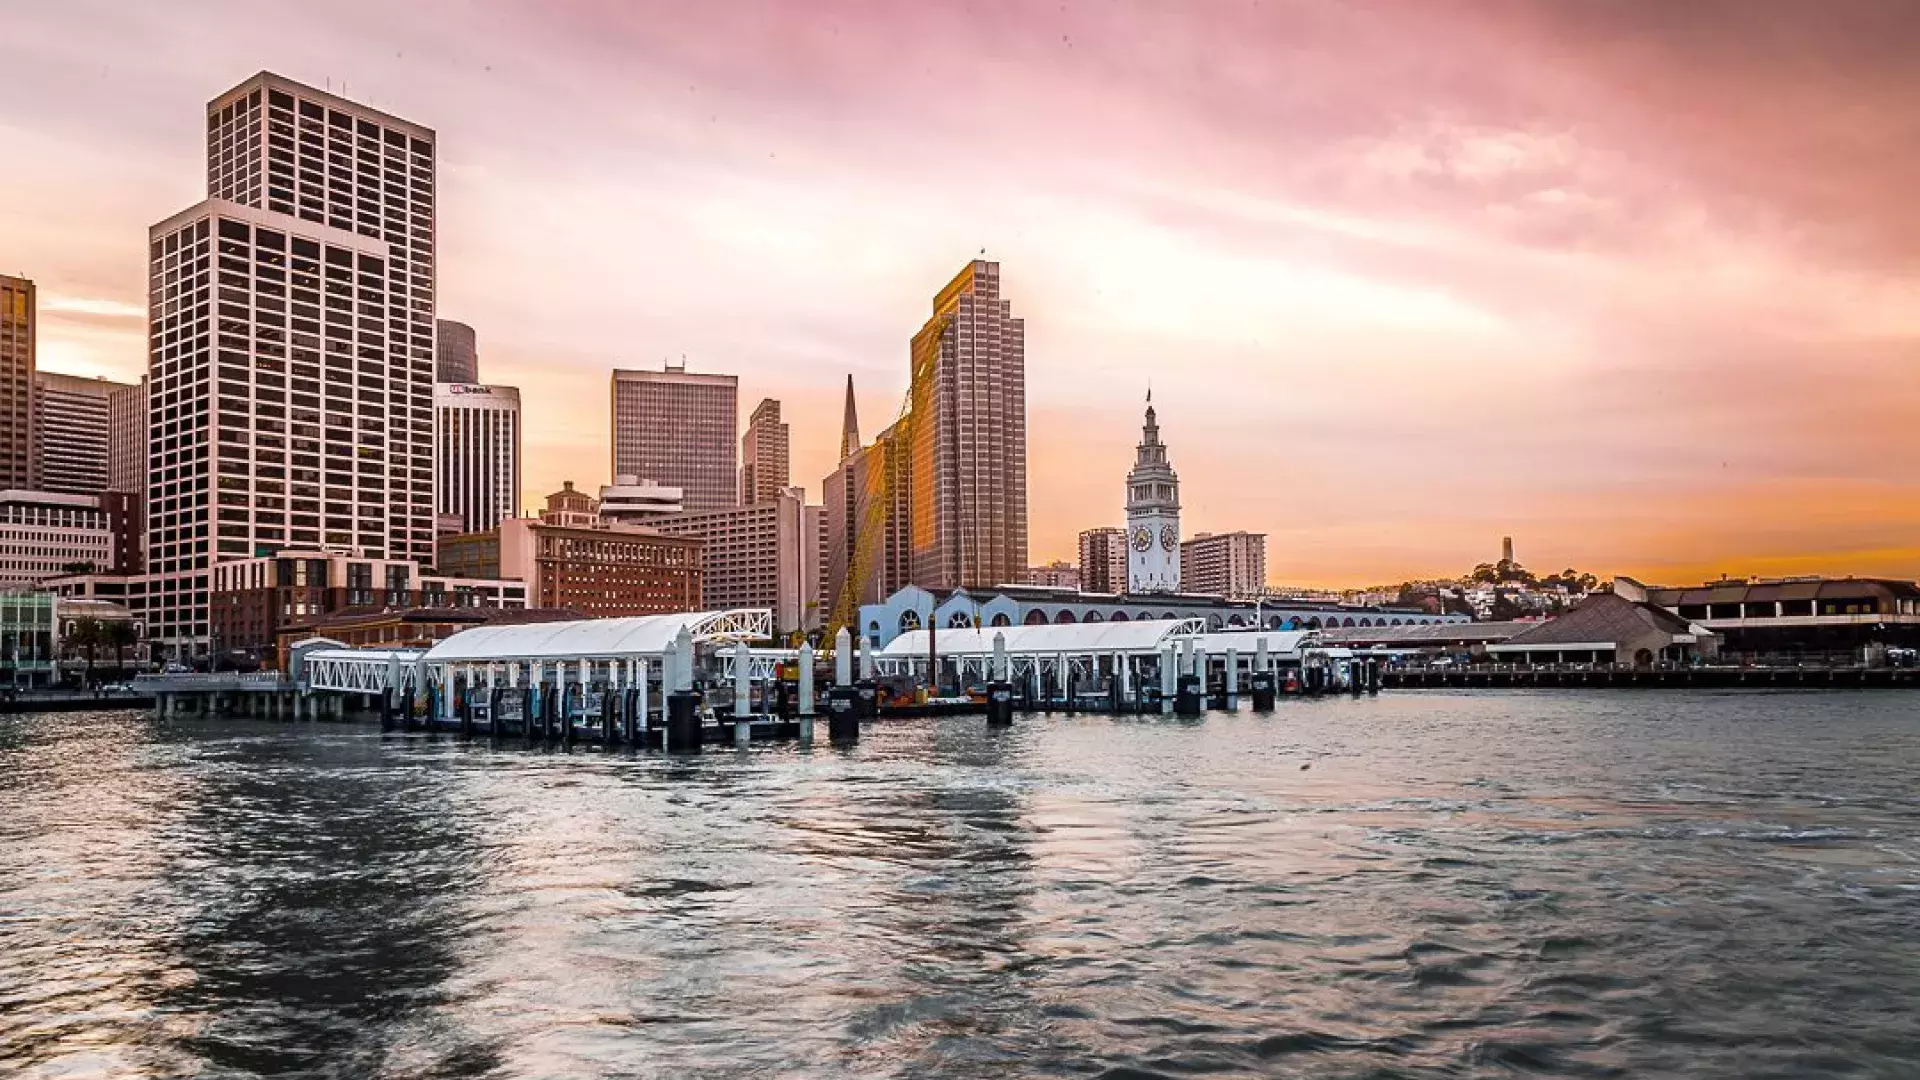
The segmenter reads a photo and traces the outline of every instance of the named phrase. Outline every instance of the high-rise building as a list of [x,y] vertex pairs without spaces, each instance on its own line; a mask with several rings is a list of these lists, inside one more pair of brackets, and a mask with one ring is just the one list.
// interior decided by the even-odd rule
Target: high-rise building
[[35,489],[37,482],[35,464],[36,394],[36,335],[37,309],[34,283],[29,279],[0,275],[0,489]]
[[1136,464],[1128,475],[1126,505],[1129,551],[1127,592],[1134,594],[1177,592],[1181,590],[1180,513],[1177,476],[1168,459],[1165,445],[1160,441],[1155,409],[1148,403],[1145,413],[1142,442],[1137,445]]
[[111,491],[135,494],[144,502],[147,483],[148,379],[143,375],[137,383],[118,385],[108,396],[108,453],[107,488]]
[[1186,592],[1221,596],[1235,600],[1253,598],[1266,587],[1265,535],[1240,531],[1219,534],[1203,533],[1181,544],[1181,582]]
[[780,401],[771,398],[762,400],[752,413],[746,433],[742,438],[740,500],[743,505],[752,505],[778,496],[790,485],[789,450],[789,425],[781,421]]
[[1128,591],[1127,533],[1125,529],[1114,527],[1099,527],[1083,531],[1079,535],[1079,572],[1081,586],[1085,592],[1118,594]]
[[521,479],[522,433],[519,390],[512,387],[442,382],[434,385],[435,463],[436,514],[458,516],[461,533],[489,530],[505,519],[519,515]]
[[663,371],[614,370],[611,383],[612,437],[612,474],[644,477],[682,490],[685,508],[690,512],[738,506],[737,376],[689,373],[684,366],[667,365]]
[[209,198],[150,229],[150,343],[148,527],[150,626],[164,654],[180,656],[205,652],[211,644],[208,604],[211,566],[289,547],[346,549],[366,558],[430,563],[434,555],[433,456],[435,137],[431,130],[263,71],[212,101],[207,108]]
[[819,607],[819,518],[804,503],[804,489],[791,487],[768,499],[739,508],[685,513],[648,522],[651,527],[669,535],[697,537],[702,543],[701,607],[707,609],[763,607],[773,610],[775,630],[782,633],[815,629],[823,617]]
[[99,494],[109,488],[109,399],[114,392],[130,389],[127,384],[42,371],[37,377],[35,441],[40,490],[81,494]]
[[935,296],[932,315],[912,341],[910,523],[912,581],[925,587],[990,586],[1014,581],[1027,567],[1028,541],[1023,321],[1012,316],[1009,303],[1001,298],[999,263],[975,259]]
[[477,357],[477,336],[472,326],[461,322],[441,319],[435,321],[435,382],[475,384],[480,382]]

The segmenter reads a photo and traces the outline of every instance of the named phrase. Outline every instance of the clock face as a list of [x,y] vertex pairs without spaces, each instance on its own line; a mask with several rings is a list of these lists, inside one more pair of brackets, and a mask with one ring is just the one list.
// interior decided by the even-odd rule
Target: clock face
[[1160,536],[1161,544],[1167,551],[1172,551],[1177,544],[1178,540],[1177,532],[1174,526],[1170,524],[1162,525]]
[[1153,541],[1152,531],[1146,526],[1137,528],[1133,536],[1133,545],[1136,550],[1144,552],[1151,548]]

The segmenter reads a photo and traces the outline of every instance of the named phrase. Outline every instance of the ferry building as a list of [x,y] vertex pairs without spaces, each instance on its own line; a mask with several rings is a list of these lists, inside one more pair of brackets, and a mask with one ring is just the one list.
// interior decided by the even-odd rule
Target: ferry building
[[1082,592],[1076,589],[1009,584],[989,588],[932,590],[909,584],[881,602],[860,607],[858,630],[873,646],[883,647],[901,634],[926,627],[951,628],[1115,622],[1149,619],[1203,618],[1212,630],[1262,627],[1273,630],[1392,627],[1469,622],[1466,615],[1432,615],[1419,610],[1274,599],[1235,601],[1218,595],[1182,593],[1179,481],[1160,435],[1155,411],[1149,402],[1134,465],[1126,479],[1127,590],[1113,593]]

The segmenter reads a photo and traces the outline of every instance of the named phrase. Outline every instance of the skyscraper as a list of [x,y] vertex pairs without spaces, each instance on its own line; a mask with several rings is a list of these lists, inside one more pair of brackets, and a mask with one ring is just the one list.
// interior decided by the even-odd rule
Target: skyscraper
[[128,389],[127,384],[42,371],[37,377],[35,437],[38,487],[44,491],[96,495],[108,489],[109,455],[109,398],[114,391]]
[[480,383],[477,358],[477,338],[474,329],[465,323],[443,319],[435,321],[435,382],[474,384]]
[[747,431],[742,440],[740,501],[744,505],[751,505],[780,496],[789,485],[789,426],[781,420],[781,406],[779,401],[769,398],[761,401],[751,415]]
[[117,385],[108,395],[108,490],[136,495],[144,502],[147,480],[148,379],[143,375],[138,383]]
[[1023,321],[1012,316],[1009,303],[1000,297],[1000,264],[975,259],[941,290],[934,300],[933,314],[912,341],[910,524],[912,581],[925,587],[988,586],[1017,581],[1027,568],[1028,540]]
[[152,635],[170,656],[203,652],[212,645],[207,603],[211,565],[293,546],[349,548],[366,557],[430,563],[434,556],[433,459],[435,136],[431,130],[263,71],[207,105],[209,198],[150,229],[150,344],[148,538]]
[[663,371],[614,370],[611,383],[612,433],[612,474],[641,477],[681,489],[686,511],[730,508],[738,504],[737,377],[730,375],[688,373],[683,365],[667,365]]
[[850,375],[843,416],[842,461],[822,482],[822,583],[824,622],[832,629],[836,619],[851,625],[859,604],[877,602],[909,582],[907,534],[911,476],[899,423],[889,427],[869,446],[862,447]]
[[459,383],[435,383],[434,392],[436,450],[434,485],[437,514],[458,517],[461,532],[478,532],[494,528],[505,518],[519,516],[521,482],[522,432],[519,392],[517,388]]
[[769,498],[736,508],[679,514],[647,520],[647,527],[669,535],[698,537],[701,541],[701,607],[710,610],[740,607],[766,607],[773,611],[775,632],[784,633],[815,628],[821,616],[817,608],[819,553],[818,517],[808,513],[803,488],[791,487]]
[[1080,532],[1078,540],[1080,584],[1083,590],[1090,593],[1123,593],[1127,591],[1127,531],[1117,527],[1100,527]]
[[1126,508],[1129,537],[1128,593],[1178,592],[1181,588],[1180,517],[1177,476],[1168,459],[1165,445],[1160,440],[1155,409],[1147,404],[1142,439],[1137,448],[1136,464],[1128,475]]
[[35,488],[36,350],[37,305],[34,283],[28,279],[0,275],[0,490]]

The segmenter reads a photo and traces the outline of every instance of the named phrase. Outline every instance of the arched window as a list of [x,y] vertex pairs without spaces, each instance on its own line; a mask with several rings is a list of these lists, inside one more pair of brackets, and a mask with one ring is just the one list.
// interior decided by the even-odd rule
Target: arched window
[[1168,620],[1173,620],[1179,617],[1170,611],[1163,614],[1161,618]]
[[1135,619],[1143,621],[1151,621],[1154,617],[1150,612],[1142,611],[1135,616]]
[[1210,631],[1220,631],[1223,627],[1223,622],[1218,613],[1207,616],[1207,626]]
[[948,628],[971,628],[975,625],[972,615],[965,612],[957,612],[949,616],[947,623]]
[[1267,623],[1267,628],[1271,630],[1279,630],[1283,629],[1290,630],[1295,628],[1295,622],[1291,619],[1286,619],[1279,615],[1269,616]]
[[1063,609],[1057,613],[1054,619],[1055,625],[1060,625],[1073,624],[1077,622],[1075,615],[1071,610]]
[[1125,622],[1129,621],[1129,617],[1127,613],[1122,610],[1113,613],[1110,620],[1112,622]]
[[1237,613],[1228,618],[1228,625],[1238,628],[1246,626],[1246,623],[1242,615]]
[[922,623],[916,611],[910,609],[902,613],[899,618],[899,633],[905,633],[919,629]]
[[1373,626],[1372,619],[1363,617],[1360,620],[1358,625],[1363,628],[1368,628]]
[[1023,620],[1026,625],[1045,625],[1049,622],[1046,614],[1043,610],[1035,608],[1029,611],[1026,615]]
[[1083,621],[1086,623],[1099,623],[1105,621],[1104,617],[1098,610],[1088,612]]
[[994,627],[1006,627],[1011,625],[1011,621],[1008,615],[1003,611],[992,616],[990,625]]
[[1342,626],[1347,628],[1351,628],[1355,626],[1355,620],[1350,616],[1344,619]]
[[1321,628],[1321,623],[1318,617],[1312,617],[1307,620],[1306,629],[1317,630]]
[[1402,620],[1398,618],[1394,618],[1391,623],[1392,626],[1398,626],[1402,625]]

